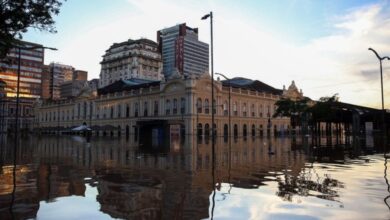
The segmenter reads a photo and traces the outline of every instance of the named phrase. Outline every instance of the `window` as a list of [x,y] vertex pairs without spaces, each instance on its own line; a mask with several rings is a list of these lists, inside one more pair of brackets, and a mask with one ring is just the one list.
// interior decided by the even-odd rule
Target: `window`
[[121,106],[122,105],[118,104],[117,109],[117,115],[119,119],[121,116]]
[[112,119],[114,115],[114,110],[113,106],[111,106],[110,111],[110,118]]
[[267,105],[267,117],[270,117],[270,107],[271,106]]
[[86,119],[87,111],[87,104],[88,103],[84,102],[83,109],[83,118]]
[[168,98],[166,101],[166,107],[165,105],[166,109],[166,115],[169,115],[170,113],[171,106],[170,105],[170,101]]
[[173,114],[177,114],[177,99],[175,99],[177,98],[173,99]]
[[134,116],[137,117],[138,117],[139,107],[138,101],[137,103],[136,101],[134,108]]
[[128,119],[130,110],[129,107],[129,106],[130,105],[126,104],[126,116]]
[[148,115],[148,103],[146,100],[144,103],[144,117],[147,117]]
[[185,107],[186,103],[185,98],[181,98],[181,106],[180,110],[181,114],[184,114],[185,112]]
[[259,117],[263,117],[263,105],[260,105],[259,110]]
[[243,107],[242,112],[244,117],[248,116],[247,115],[247,107],[245,102],[243,105]]
[[254,117],[255,117],[255,106],[253,103],[251,106],[251,116]]
[[80,117],[81,113],[81,106],[79,102],[78,104],[78,117]]
[[202,113],[202,100],[203,99],[199,98],[198,97],[196,105],[197,109],[197,113]]
[[237,102],[234,102],[233,107],[234,116],[237,116],[238,114],[237,106]]
[[216,114],[216,108],[217,102],[214,98],[213,102],[214,101],[211,105],[212,107],[213,113]]
[[158,105],[158,101],[156,101],[158,100],[154,101],[154,116],[158,116],[158,110],[159,106]]
[[207,99],[205,99],[205,114],[209,114],[209,100]]
[[224,105],[223,103],[223,108],[224,116],[227,116],[228,114],[228,103],[225,99]]

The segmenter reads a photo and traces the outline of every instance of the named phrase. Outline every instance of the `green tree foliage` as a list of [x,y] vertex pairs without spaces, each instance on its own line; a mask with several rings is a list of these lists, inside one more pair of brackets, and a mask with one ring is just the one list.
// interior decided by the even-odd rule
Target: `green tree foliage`
[[290,117],[291,119],[291,124],[293,128],[297,127],[295,126],[301,123],[302,115],[303,113],[307,111],[309,107],[308,103],[310,99],[305,97],[305,98],[295,101],[292,100],[287,98],[283,98],[277,101],[275,104],[277,107],[273,117],[279,117],[277,116],[286,117]]
[[60,7],[62,4],[62,0],[0,0],[0,58],[4,58],[8,51],[18,42],[17,39],[22,39],[22,33],[27,32],[28,28],[33,28],[42,31],[47,31],[50,33],[56,33],[56,30],[54,26],[55,22],[52,17],[60,13]]
[[333,118],[334,118],[335,114],[335,110],[333,109],[332,108],[332,104],[336,102],[338,102],[339,99],[338,94],[336,94],[330,97],[321,97],[317,103],[315,105],[308,109],[308,110],[311,114],[314,121],[328,121]]
[[308,103],[309,99],[308,98],[304,98],[300,100],[294,101],[290,99],[283,98],[279,100],[274,104],[278,107],[277,108],[273,116],[274,117],[280,116],[285,117],[290,117],[293,115],[299,114],[306,111],[308,108]]

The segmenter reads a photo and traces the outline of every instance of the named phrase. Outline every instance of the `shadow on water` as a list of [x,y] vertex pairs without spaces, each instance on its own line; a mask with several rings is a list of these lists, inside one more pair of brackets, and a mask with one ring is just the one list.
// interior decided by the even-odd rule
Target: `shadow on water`
[[[140,145],[134,138],[64,137],[31,137],[20,139],[17,145],[12,144],[13,137],[1,136],[0,163],[0,219],[16,219],[48,217],[42,210],[69,197],[75,205],[85,203],[88,196],[92,196],[96,206],[91,206],[94,218],[104,214],[113,218],[136,219],[184,219],[221,218],[221,212],[229,208],[224,206],[238,197],[248,202],[248,207],[262,201],[254,201],[250,204],[252,197],[241,193],[248,190],[255,194],[262,190],[271,192],[272,197],[280,198],[279,203],[296,204],[297,199],[314,198],[324,203],[344,209],[347,202],[340,191],[353,190],[352,194],[359,194],[362,188],[350,189],[348,179],[336,174],[345,172],[347,177],[352,169],[373,165],[379,160],[384,160],[384,181],[383,189],[375,189],[366,194],[372,194],[382,190],[377,196],[381,196],[385,205],[389,208],[390,188],[387,176],[387,167],[388,153],[383,140],[373,137],[345,138],[344,141],[328,145],[312,145],[313,141],[309,137],[283,138],[217,138],[214,142],[208,137],[188,136],[182,140],[176,139],[160,142],[153,140],[147,144]],[[377,204],[378,213],[389,215]],[[361,173],[362,182],[365,176],[369,177],[374,173]],[[328,137],[327,143],[333,143]],[[68,215],[59,211],[59,215]],[[382,159],[376,155],[383,154]],[[351,210],[358,213],[362,210]],[[258,194],[257,199],[263,198]],[[290,209],[292,217],[294,211]]]

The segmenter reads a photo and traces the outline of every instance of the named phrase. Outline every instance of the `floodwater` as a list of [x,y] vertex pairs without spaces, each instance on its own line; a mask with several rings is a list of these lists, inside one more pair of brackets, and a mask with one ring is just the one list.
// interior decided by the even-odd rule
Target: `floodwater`
[[139,146],[133,137],[93,137],[89,140],[79,136],[59,136],[26,137],[19,140],[15,149],[14,137],[1,136],[0,161],[0,219],[107,219],[111,218],[126,219],[335,219],[390,219],[390,195],[388,163],[382,141],[369,136],[357,138],[344,138],[340,140],[324,139],[319,143],[310,139],[300,137],[295,139],[289,137],[269,138],[245,138],[231,139],[217,138],[214,149],[209,139],[187,136],[184,141],[173,140],[164,147],[155,144],[151,147],[144,145]]

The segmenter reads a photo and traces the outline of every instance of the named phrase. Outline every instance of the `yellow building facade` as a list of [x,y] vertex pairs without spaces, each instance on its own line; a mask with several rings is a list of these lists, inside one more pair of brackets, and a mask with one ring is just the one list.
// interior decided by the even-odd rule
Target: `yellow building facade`
[[[34,126],[37,130],[46,132],[67,131],[76,126],[85,125],[91,128],[94,134],[105,135],[129,135],[150,132],[154,135],[167,135],[176,128],[180,130],[180,134],[191,135],[210,135],[212,130],[211,115],[211,82],[210,75],[205,75],[198,77],[189,77],[179,76],[160,82],[156,81],[138,84],[132,84],[128,81],[118,81],[116,85],[106,88],[100,89],[98,93],[85,89],[77,98],[52,102],[40,102],[36,104]],[[283,133],[289,130],[290,118],[272,117],[276,109],[275,102],[283,96],[283,91],[275,89],[269,91],[260,87],[246,86],[241,86],[234,81],[228,83],[218,80],[214,80],[215,94],[215,125],[217,135],[254,136],[272,135],[276,133]],[[229,106],[229,91],[231,96]],[[230,112],[230,127],[229,124],[229,110]],[[158,132],[159,127],[163,132]]]

